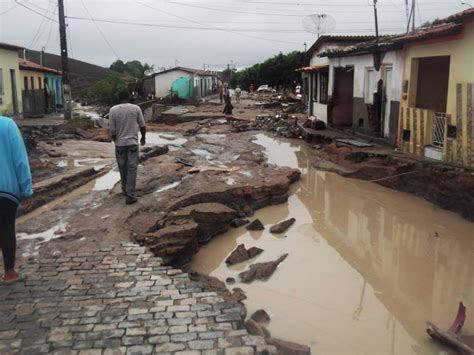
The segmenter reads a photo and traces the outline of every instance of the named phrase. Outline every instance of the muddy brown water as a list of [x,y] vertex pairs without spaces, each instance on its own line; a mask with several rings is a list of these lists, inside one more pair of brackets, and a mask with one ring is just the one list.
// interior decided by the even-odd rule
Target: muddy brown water
[[[218,237],[202,248],[192,261],[192,269],[223,279],[231,277],[237,278],[238,273],[246,269],[250,263],[273,260],[287,252],[289,256],[268,281],[249,284],[235,284],[247,293],[248,299],[244,301],[250,314],[260,308],[266,309],[273,318],[268,327],[273,336],[311,346],[313,353],[328,354],[447,354],[451,351],[431,341],[425,331],[425,321],[430,320],[447,329],[454,319],[460,300],[467,306],[468,315],[463,330],[468,335],[474,335],[474,252],[474,225],[453,213],[442,210],[419,198],[391,190],[375,184],[346,178],[313,169],[309,164],[310,151],[302,146],[276,140],[264,135],[257,135],[256,142],[264,146],[270,163],[300,168],[303,174],[287,203],[262,209],[254,214],[268,227],[262,232],[248,232],[243,226]],[[242,242],[248,247],[257,246],[265,250],[261,255],[248,262],[229,267],[224,264],[225,258]],[[269,226],[289,217],[296,217],[296,222],[284,235],[273,235],[268,232]]]

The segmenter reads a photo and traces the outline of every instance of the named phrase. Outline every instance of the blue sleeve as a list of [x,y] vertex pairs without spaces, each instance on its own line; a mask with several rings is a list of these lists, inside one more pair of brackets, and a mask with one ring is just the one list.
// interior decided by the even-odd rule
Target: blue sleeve
[[32,185],[32,180],[26,148],[23,139],[19,130],[15,123],[12,121],[9,126],[9,136],[11,149],[12,159],[14,166],[15,172],[20,190],[21,197],[28,197],[33,194]]

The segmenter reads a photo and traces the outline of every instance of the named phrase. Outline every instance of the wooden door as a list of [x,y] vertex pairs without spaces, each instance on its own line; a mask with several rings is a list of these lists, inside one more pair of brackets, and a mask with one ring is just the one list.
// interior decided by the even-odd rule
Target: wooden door
[[352,126],[353,106],[353,94],[354,72],[354,67],[347,67],[345,68],[335,68],[334,73],[333,107],[332,112],[332,126]]

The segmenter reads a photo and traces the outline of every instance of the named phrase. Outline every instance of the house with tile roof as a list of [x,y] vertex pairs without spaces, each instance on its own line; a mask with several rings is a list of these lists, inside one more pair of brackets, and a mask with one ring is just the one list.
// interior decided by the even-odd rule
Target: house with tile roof
[[399,147],[405,152],[466,167],[474,167],[474,128],[472,103],[473,99],[474,71],[474,10],[472,8],[437,21],[429,27],[422,27],[410,33],[385,37],[342,48],[333,48],[319,54],[320,57],[329,59],[329,90],[332,94],[332,107],[329,121],[339,121],[342,109],[347,125],[352,118],[352,130],[387,138],[389,142]]

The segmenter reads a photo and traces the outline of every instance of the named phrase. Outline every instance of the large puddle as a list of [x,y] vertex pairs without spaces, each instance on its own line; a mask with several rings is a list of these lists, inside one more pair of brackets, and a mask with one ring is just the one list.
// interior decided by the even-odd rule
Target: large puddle
[[[278,141],[259,134],[256,142],[265,146],[269,162],[301,168],[303,175],[288,203],[259,210],[256,215],[267,227],[265,232],[248,232],[244,227],[233,230],[216,238],[202,249],[193,259],[192,268],[224,280],[228,277],[237,278],[238,273],[247,268],[249,263],[273,260],[288,252],[288,257],[268,281],[249,284],[235,284],[247,293],[248,298],[245,303],[251,315],[258,308],[265,308],[273,318],[268,327],[273,336],[309,345],[315,354],[447,354],[448,350],[432,342],[425,331],[425,321],[430,320],[447,329],[453,321],[460,301],[465,302],[468,312],[463,334],[474,334],[474,249],[474,224],[466,221],[454,214],[437,208],[421,199],[367,182],[343,178],[335,174],[318,171],[307,165],[309,151],[305,148]],[[254,260],[228,268],[224,262],[225,258],[242,242],[247,247],[257,246],[266,250]],[[283,235],[273,235],[268,232],[269,226],[289,217],[296,217],[296,223]]]

